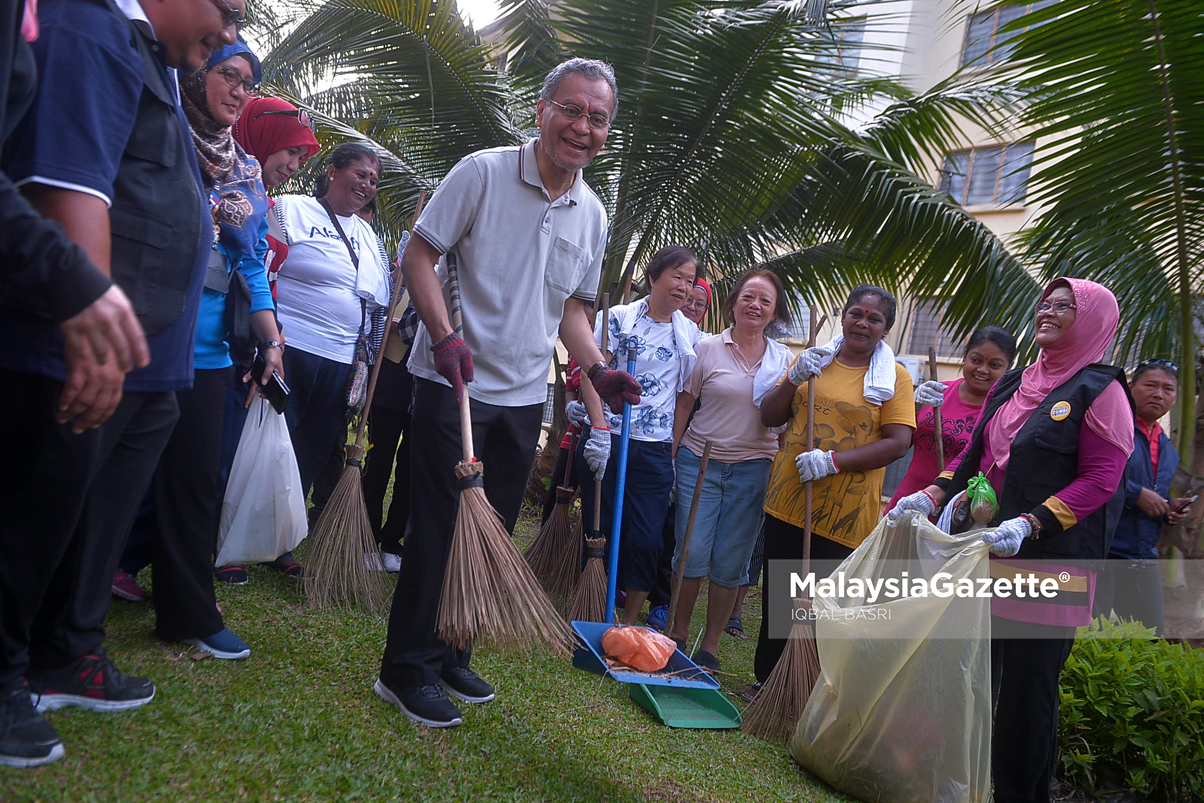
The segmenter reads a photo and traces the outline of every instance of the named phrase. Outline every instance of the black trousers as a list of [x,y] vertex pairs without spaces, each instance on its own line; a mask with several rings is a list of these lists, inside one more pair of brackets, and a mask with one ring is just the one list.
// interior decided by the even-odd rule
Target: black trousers
[[1094,616],[1107,616],[1114,610],[1119,618],[1139,621],[1146,627],[1155,629],[1158,636],[1165,630],[1165,605],[1161,574],[1157,559],[1134,561],[1110,559],[1097,575]]
[[105,639],[104,620],[108,609],[113,574],[145,492],[179,415],[175,392],[126,393],[113,416],[100,429],[99,467],[87,488],[83,506],[71,543],[50,581],[43,602],[33,622],[29,657],[31,669],[52,669],[62,667],[100,647]]
[[995,714],[992,741],[992,773],[995,803],[1049,803],[1049,788],[1054,772],[1057,743],[1060,673],[1071,651],[1075,628],[1023,623],[992,616],[991,624],[992,700]]
[[150,510],[134,525],[119,566],[131,574],[151,563],[158,634],[169,641],[208,637],[224,629],[223,618],[216,608],[212,574],[220,516],[221,490],[220,466],[226,395],[231,382],[232,368],[194,371],[194,388],[176,393],[180,416],[162,455],[152,481]]
[[[437,684],[443,667],[468,666],[471,650],[454,650],[437,638],[436,623],[448,549],[455,522],[458,495],[453,470],[462,457],[458,407],[450,387],[416,377],[411,430],[411,505],[402,554],[403,559],[388,625],[387,641],[380,676],[389,685],[405,688]],[[517,407],[502,407],[471,400],[474,448],[484,467],[485,494],[511,532],[517,520],[541,428],[543,403]]]
[[340,430],[332,443],[329,456],[323,469],[318,473],[313,482],[310,497],[310,507],[307,514],[307,518],[311,528],[316,524],[328,502],[342,475],[346,459],[346,430]]
[[285,415],[298,465],[303,491],[307,497],[314,482],[330,460],[333,446],[346,425],[346,383],[351,366],[293,348],[284,351],[284,363],[291,394]]
[[[766,513],[763,525],[764,538],[763,561],[780,560],[802,561],[804,530]],[[769,616],[763,612],[754,659],[754,673],[758,682],[765,682],[778,662],[786,645],[787,639],[772,639],[768,637]],[[811,543],[811,560],[842,560],[852,553],[854,549],[813,533]],[[766,567],[763,577],[762,601],[767,605],[771,599],[770,572]]]
[[[369,519],[377,541],[383,551],[401,555],[401,541],[404,536],[410,508],[411,442],[410,432],[411,416],[408,410],[401,410],[374,404],[369,416],[368,424],[373,447],[368,454],[363,477],[363,491]],[[391,474],[393,478],[393,493],[386,518],[384,514],[384,499]]]

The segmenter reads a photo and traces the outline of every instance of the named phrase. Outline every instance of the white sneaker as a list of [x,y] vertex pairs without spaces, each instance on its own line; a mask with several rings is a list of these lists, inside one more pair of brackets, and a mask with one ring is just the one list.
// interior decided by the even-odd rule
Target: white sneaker
[[380,571],[392,573],[399,573],[401,566],[401,556],[386,552],[374,552],[372,553],[365,553],[365,564],[368,569],[374,571]]

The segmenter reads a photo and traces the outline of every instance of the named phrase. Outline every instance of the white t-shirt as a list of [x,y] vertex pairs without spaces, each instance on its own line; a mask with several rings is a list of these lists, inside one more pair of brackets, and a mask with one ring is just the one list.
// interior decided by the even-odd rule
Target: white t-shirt
[[[567,298],[594,299],[608,234],[605,207],[579,174],[567,193],[552,202],[541,181],[535,155],[536,141],[525,145],[481,150],[462,159],[444,178],[413,229],[441,253],[456,252],[466,343],[473,351],[474,381],[467,386],[470,398],[501,406],[541,405],[546,399],[548,369]],[[411,354],[410,369],[415,376],[448,385],[435,371],[429,332],[420,325]]]
[[[277,199],[274,207],[289,246],[288,256],[277,277],[277,311],[289,346],[344,364],[352,363],[362,318],[365,333],[369,333],[373,308],[387,305],[388,264],[378,238],[368,224],[356,215],[337,218],[359,258],[358,272],[329,216],[316,198],[288,194]],[[361,310],[361,297],[367,301],[367,316]],[[386,301],[378,303],[382,288]]]
[[[640,403],[632,408],[631,437],[636,440],[651,442],[672,441],[677,390],[682,381],[679,349],[672,324],[658,322],[641,313],[635,322],[629,339],[621,337],[619,320],[612,309],[609,318],[609,337],[613,350],[610,367],[626,371],[629,346],[636,354],[635,377],[642,387]],[[614,412],[606,405],[605,410],[609,428],[617,435],[622,425],[622,411]]]

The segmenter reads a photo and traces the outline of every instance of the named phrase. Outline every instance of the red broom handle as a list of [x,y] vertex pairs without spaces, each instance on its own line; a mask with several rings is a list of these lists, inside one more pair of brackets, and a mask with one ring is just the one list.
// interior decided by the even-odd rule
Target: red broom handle
[[[384,358],[385,351],[391,332],[394,327],[392,317],[394,311],[400,300],[403,290],[403,285],[402,281],[396,281],[389,307],[386,313],[386,325],[376,360],[372,368],[364,404],[360,416],[360,420],[356,435],[355,443],[357,447],[362,445],[363,438],[365,433],[368,415],[370,411],[378,378]],[[426,193],[424,189],[419,195],[414,218],[415,224],[424,206]]]
[[[938,464],[938,470],[943,472],[945,468],[945,462],[943,446],[942,418],[939,406],[933,406],[934,430],[934,443]],[[928,354],[930,377],[933,381],[938,381],[936,351],[934,347],[929,347]]]

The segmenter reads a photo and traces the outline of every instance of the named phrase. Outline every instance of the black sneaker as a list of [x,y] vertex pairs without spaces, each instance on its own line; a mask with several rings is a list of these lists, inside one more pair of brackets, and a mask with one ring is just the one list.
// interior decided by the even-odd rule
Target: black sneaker
[[139,707],[151,701],[155,694],[155,685],[148,679],[124,675],[107,656],[102,648],[94,654],[85,655],[66,667],[48,671],[31,671],[28,675],[31,696],[38,712],[42,712],[72,706],[98,711],[121,711]]
[[434,728],[442,728],[458,726],[462,722],[461,711],[449,700],[441,685],[429,685],[416,688],[393,690],[378,678],[372,689],[380,698],[393,705],[414,722]]
[[0,765],[21,768],[41,766],[61,759],[65,753],[62,743],[55,731],[35,710],[31,702],[28,688],[24,680],[19,678],[5,686],[0,692]]
[[444,687],[451,695],[463,701],[477,704],[492,701],[495,697],[495,689],[468,667],[452,667],[444,669],[441,675],[441,680]]

